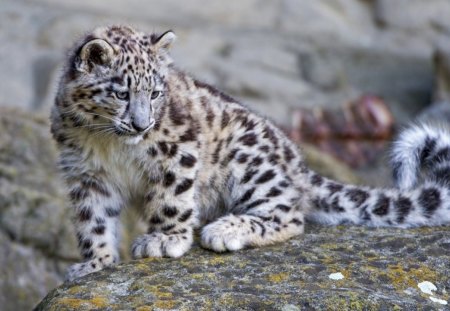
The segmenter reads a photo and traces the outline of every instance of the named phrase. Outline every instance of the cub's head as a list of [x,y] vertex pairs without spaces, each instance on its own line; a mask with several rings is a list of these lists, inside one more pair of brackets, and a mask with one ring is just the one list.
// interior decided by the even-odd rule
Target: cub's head
[[172,61],[168,53],[169,48],[175,39],[174,33],[169,31],[160,35],[140,33],[126,26],[113,26],[95,30],[84,38],[72,51],[65,73],[61,81],[60,89],[56,102],[58,110],[70,126],[88,129],[98,133],[123,137],[130,142],[135,142],[140,140],[144,134],[151,130],[155,123],[160,109],[165,103],[165,76]]

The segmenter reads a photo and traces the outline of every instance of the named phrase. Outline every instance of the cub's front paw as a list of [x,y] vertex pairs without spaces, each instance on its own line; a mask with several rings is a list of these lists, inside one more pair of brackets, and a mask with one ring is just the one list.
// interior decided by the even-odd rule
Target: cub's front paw
[[139,236],[134,242],[132,248],[132,255],[135,259],[151,257],[174,257],[172,258],[180,257],[190,249],[193,240],[192,233],[178,234],[167,234],[160,232],[155,232]]
[[100,270],[103,268],[94,261],[96,260],[91,260],[89,261],[75,264],[69,267],[66,272],[65,279],[67,281],[71,281],[75,279]]
[[67,269],[65,277],[65,281],[71,281],[75,279],[97,271],[99,271],[108,266],[111,266],[117,263],[117,259],[107,254],[102,257],[93,259],[82,263],[78,263],[71,266]]

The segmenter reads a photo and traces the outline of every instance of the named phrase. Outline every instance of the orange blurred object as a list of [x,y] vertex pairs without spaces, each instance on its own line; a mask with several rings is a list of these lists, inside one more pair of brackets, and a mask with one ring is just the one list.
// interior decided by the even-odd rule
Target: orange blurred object
[[292,129],[289,134],[293,140],[298,143],[305,142],[310,143],[342,160],[353,167],[361,167],[373,161],[382,151],[388,141],[392,137],[394,125],[394,119],[392,114],[388,107],[382,99],[374,96],[363,96],[355,101],[336,109],[312,109],[298,108],[293,111],[293,120]]

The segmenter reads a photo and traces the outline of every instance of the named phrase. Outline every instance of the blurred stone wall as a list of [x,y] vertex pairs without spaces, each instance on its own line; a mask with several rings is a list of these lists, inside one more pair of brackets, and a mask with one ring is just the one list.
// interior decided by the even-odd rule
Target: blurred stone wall
[[289,108],[295,106],[340,105],[361,94],[373,94],[385,98],[400,121],[407,120],[429,102],[432,86],[432,68],[431,55],[436,43],[450,38],[450,0],[241,0],[237,1],[165,0],[93,0],[89,1],[67,0],[1,0],[0,8],[0,105],[8,105],[46,112],[51,105],[60,64],[67,49],[76,38],[95,26],[116,23],[127,23],[149,32],[173,29],[179,37],[173,51],[178,66],[232,94],[255,109],[282,123],[289,123]]

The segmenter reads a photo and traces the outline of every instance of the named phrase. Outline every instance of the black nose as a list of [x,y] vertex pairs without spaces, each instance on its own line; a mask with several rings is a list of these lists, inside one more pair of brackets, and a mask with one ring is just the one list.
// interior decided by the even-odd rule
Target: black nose
[[149,127],[147,126],[143,126],[142,124],[138,124],[133,121],[131,124],[131,125],[133,128],[134,129],[138,132],[140,132],[144,131]]

